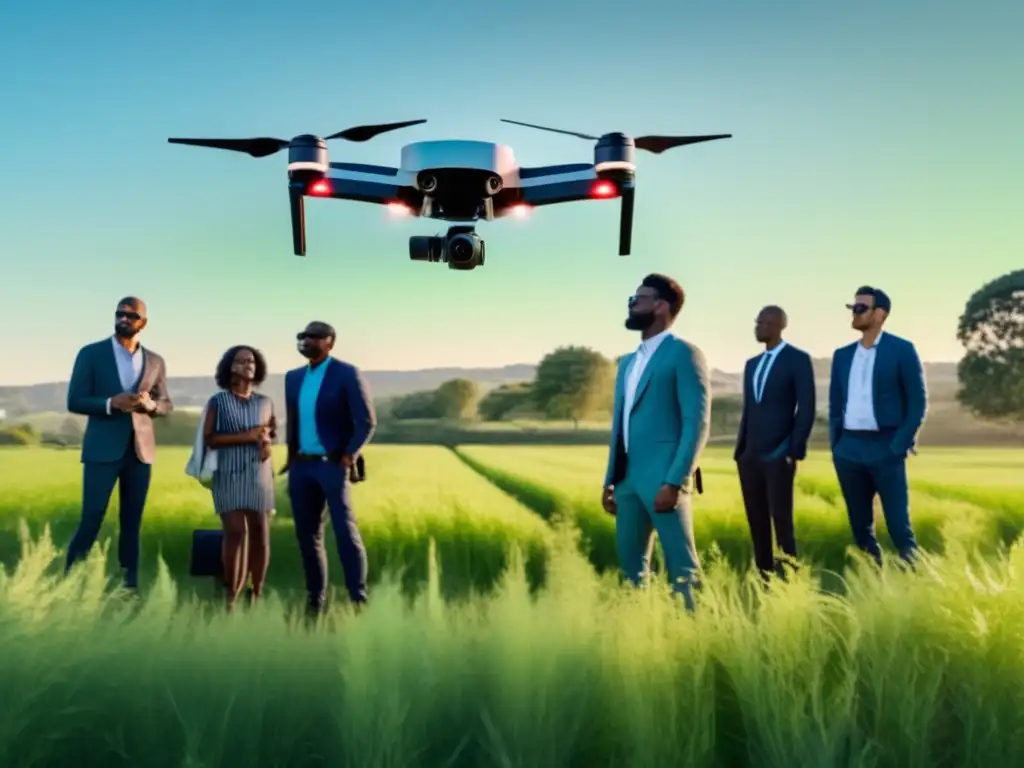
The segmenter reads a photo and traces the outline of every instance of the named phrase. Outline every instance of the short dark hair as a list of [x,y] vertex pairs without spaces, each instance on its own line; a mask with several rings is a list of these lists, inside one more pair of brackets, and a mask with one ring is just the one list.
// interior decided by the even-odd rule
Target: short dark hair
[[781,327],[784,329],[788,326],[788,317],[784,309],[777,305],[768,305],[763,307],[762,312],[774,315],[778,318]]
[[682,287],[673,279],[663,274],[653,273],[646,276],[642,282],[642,286],[654,289],[657,294],[658,299],[669,302],[671,315],[674,319],[682,309],[685,301],[685,293]]
[[255,366],[254,385],[259,386],[265,381],[267,374],[267,365],[265,359],[260,351],[251,345],[236,345],[227,350],[223,355],[218,363],[215,373],[215,381],[218,387],[225,390],[230,389],[231,377],[231,369],[236,355],[243,350],[251,351],[255,360]]
[[874,301],[874,307],[885,310],[887,313],[891,311],[891,301],[888,295],[883,290],[865,285],[857,289],[854,295],[869,295],[873,297]]

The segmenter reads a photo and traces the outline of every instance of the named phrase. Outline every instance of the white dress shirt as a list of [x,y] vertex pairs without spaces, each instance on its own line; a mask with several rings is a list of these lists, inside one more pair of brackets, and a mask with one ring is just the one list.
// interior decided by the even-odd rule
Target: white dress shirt
[[624,447],[628,453],[629,439],[629,429],[630,413],[634,403],[639,382],[648,363],[662,342],[671,334],[667,329],[641,342],[634,356],[632,364],[626,378],[622,419],[622,432]]
[[[136,346],[135,352],[130,352],[118,341],[116,337],[112,336],[111,341],[114,351],[115,360],[123,392],[132,392],[141,375],[143,367],[143,358],[141,346]],[[106,414],[111,416],[111,398],[107,398],[106,403]]]
[[754,398],[756,402],[761,402],[765,387],[771,368],[780,352],[788,343],[784,340],[772,350],[766,350],[762,355],[755,369],[753,377]]
[[879,429],[874,410],[873,393],[873,374],[877,353],[877,348],[881,335],[881,333],[869,349],[859,342],[855,348],[847,389],[847,400],[844,413],[844,429],[859,431],[875,431]]

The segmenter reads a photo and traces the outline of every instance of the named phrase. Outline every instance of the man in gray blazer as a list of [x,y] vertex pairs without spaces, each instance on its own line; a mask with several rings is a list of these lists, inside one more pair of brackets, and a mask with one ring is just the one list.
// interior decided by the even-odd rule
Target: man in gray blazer
[[648,570],[654,530],[658,532],[673,590],[683,598],[688,610],[694,610],[692,587],[699,583],[699,563],[694,538],[691,499],[692,489],[701,490],[699,460],[709,435],[711,398],[710,376],[704,355],[696,346],[671,334],[670,329],[684,304],[684,291],[673,279],[655,273],[647,276],[630,300],[626,327],[641,334],[640,348],[620,362],[616,381],[611,441],[602,502],[605,510],[616,517],[617,545],[622,572],[632,582],[638,585]]
[[115,314],[114,335],[83,347],[77,355],[68,388],[67,411],[88,417],[81,453],[83,468],[83,488],[81,520],[68,548],[65,572],[87,555],[97,539],[116,482],[119,487],[119,534],[118,553],[126,589],[137,588],[141,525],[155,454],[155,443],[152,418],[169,414],[173,407],[166,390],[166,370],[163,358],[140,345],[138,335],[147,324],[146,304],[138,298],[126,297],[119,302]]

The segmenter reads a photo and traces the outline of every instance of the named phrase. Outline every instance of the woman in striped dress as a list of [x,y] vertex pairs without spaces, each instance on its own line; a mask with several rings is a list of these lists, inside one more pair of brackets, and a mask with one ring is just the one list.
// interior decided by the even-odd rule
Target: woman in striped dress
[[267,369],[265,360],[259,351],[249,346],[235,346],[225,353],[216,369],[215,379],[220,391],[208,401],[204,432],[205,446],[217,450],[217,468],[213,478],[212,493],[215,510],[221,519],[224,534],[222,554],[228,607],[232,608],[248,577],[251,577],[251,599],[261,596],[269,562],[269,517],[275,507],[275,490],[271,448],[276,432],[274,406],[270,398],[254,391],[266,379]]

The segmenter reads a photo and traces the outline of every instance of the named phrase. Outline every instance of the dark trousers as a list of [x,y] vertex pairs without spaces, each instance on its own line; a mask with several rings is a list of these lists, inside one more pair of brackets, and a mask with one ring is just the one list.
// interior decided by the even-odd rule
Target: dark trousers
[[774,526],[775,539],[780,550],[787,556],[796,559],[797,553],[794,525],[794,492],[795,464],[786,463],[785,458],[768,460],[758,457],[740,456],[737,465],[744,504],[753,547],[755,565],[763,575],[780,569],[774,555],[772,536]]
[[844,431],[833,449],[833,461],[847,508],[849,522],[856,546],[868,554],[881,566],[881,549],[875,532],[874,519],[874,499],[876,495],[880,498],[887,529],[894,546],[904,560],[911,560],[918,546],[910,522],[908,485],[905,456],[894,454],[890,446],[894,435],[890,429],[876,432]]
[[327,560],[324,545],[325,519],[325,504],[329,514],[349,596],[355,604],[365,603],[367,599],[367,555],[352,509],[350,486],[347,472],[339,463],[332,460],[322,461],[295,460],[290,466],[288,488],[296,534],[304,567],[310,609],[321,610],[326,602],[327,580]]
[[118,554],[120,566],[124,571],[125,586],[137,587],[142,519],[151,479],[151,466],[138,460],[133,441],[128,443],[125,453],[120,460],[113,462],[83,462],[83,483],[81,519],[68,548],[65,573],[78,561],[86,557],[95,543],[104,520],[115,483],[119,490],[119,523]]

